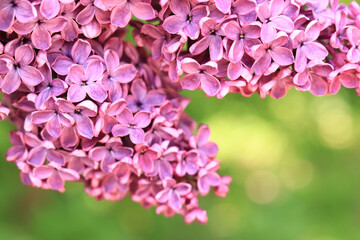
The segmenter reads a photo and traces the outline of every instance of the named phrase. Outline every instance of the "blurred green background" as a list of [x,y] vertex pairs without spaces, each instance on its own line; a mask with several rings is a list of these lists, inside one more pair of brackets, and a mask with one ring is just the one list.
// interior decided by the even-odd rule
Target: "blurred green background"
[[360,129],[360,99],[353,90],[342,89],[340,93],[334,96],[318,97],[292,90],[282,100],[261,99],[256,95],[250,98],[244,98],[236,94],[231,94],[220,101],[214,98],[206,98],[202,92],[183,92],[193,100],[186,111],[199,122],[210,125],[212,132],[211,139],[219,144],[220,151],[218,157],[222,162],[221,174],[233,176],[229,195],[224,199],[210,195],[200,199],[202,207],[208,210],[209,223],[205,226],[197,224],[186,225],[180,215],[169,219],[156,215],[154,209],[146,210],[127,198],[121,202],[98,202],[84,193],[81,184],[73,183],[67,184],[67,190],[64,194],[27,187],[21,184],[16,165],[4,161],[6,150],[10,145],[8,135],[12,125],[6,122],[0,122],[0,160],[0,239],[21,240],[71,240],[75,239],[102,240],[168,239],[291,240],[353,240],[360,239]]

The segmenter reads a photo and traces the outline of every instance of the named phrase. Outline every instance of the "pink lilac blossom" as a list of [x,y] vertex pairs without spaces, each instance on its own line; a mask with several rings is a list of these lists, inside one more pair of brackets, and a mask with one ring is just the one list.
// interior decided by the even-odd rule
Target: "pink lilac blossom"
[[[207,212],[199,207],[198,195],[207,195],[212,188],[217,196],[225,197],[232,179],[228,176],[219,176],[219,161],[215,160],[218,149],[215,143],[209,141],[210,129],[202,124],[195,135],[196,123],[184,111],[189,101],[177,93],[182,89],[202,89],[206,95],[221,98],[231,91],[248,97],[257,92],[263,98],[269,95],[274,98],[282,98],[291,87],[301,91],[309,91],[315,95],[336,94],[341,87],[352,88],[360,95],[360,5],[354,1],[348,6],[333,0],[152,0],[5,0],[0,2],[0,88],[3,98],[0,108],[0,120],[9,119],[19,128],[9,135],[13,145],[7,153],[6,159],[17,164],[23,184],[64,192],[66,180],[84,182],[86,193],[100,200],[120,201],[127,195],[146,208],[156,207],[156,212],[167,217],[177,214],[183,215],[186,223],[196,222],[207,223]],[[123,41],[128,31],[124,28],[129,26],[135,44]]]
[[[177,93],[181,89],[180,84],[171,82],[167,73],[161,69],[161,61],[153,61],[151,57],[145,50],[123,42],[123,30],[116,30],[97,41],[85,38],[80,34],[70,34],[75,37],[64,38],[63,28],[44,32],[44,38],[35,39],[32,35],[37,27],[46,28],[47,22],[59,20],[61,12],[51,17],[57,11],[74,9],[74,6],[65,7],[63,1],[59,2],[61,10],[57,10],[58,1],[53,1],[55,8],[46,13],[49,18],[31,19],[28,23],[37,25],[22,36],[11,34],[0,35],[1,46],[0,64],[1,91],[3,95],[3,101],[0,107],[0,119],[10,119],[19,129],[10,133],[10,139],[13,145],[7,153],[6,159],[19,167],[22,183],[36,187],[64,192],[66,181],[75,181],[84,183],[86,193],[100,200],[120,201],[127,195],[145,207],[156,207],[156,212],[168,216],[179,214],[186,216],[186,223],[196,221],[206,224],[207,218],[206,211],[200,208],[198,201],[199,194],[204,195],[196,183],[201,179],[201,186],[211,186],[219,189],[216,194],[223,197],[229,189],[218,181],[217,185],[207,174],[213,175],[213,170],[206,169],[206,164],[214,162],[217,151],[216,145],[193,135],[195,122],[183,113],[189,101]],[[6,31],[18,33],[19,23],[15,23]],[[67,20],[76,14],[66,12]],[[43,14],[35,3],[38,16]],[[82,30],[81,26],[77,26],[75,33]],[[204,126],[200,126],[199,135]],[[229,185],[231,180],[224,184]]]

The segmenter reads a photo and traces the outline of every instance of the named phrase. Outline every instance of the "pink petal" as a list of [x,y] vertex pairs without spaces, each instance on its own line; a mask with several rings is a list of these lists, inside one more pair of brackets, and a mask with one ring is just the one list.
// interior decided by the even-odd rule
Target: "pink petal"
[[142,20],[150,20],[154,18],[155,18],[155,13],[151,5],[147,3],[143,2],[137,2],[133,1],[130,6],[131,10],[131,11],[135,16],[136,17]]
[[98,37],[101,33],[101,27],[98,21],[94,18],[91,22],[85,25],[82,25],[81,29],[84,35],[88,38],[94,38]]
[[116,69],[112,75],[118,82],[123,83],[128,83],[132,80],[133,80],[136,75],[137,71],[137,69],[131,64],[123,64]]
[[184,58],[181,62],[181,66],[182,70],[186,72],[187,73],[198,73],[200,68],[200,64],[195,60],[191,58]]
[[227,13],[230,11],[231,4],[231,0],[215,0],[215,4],[217,8],[218,9],[222,12],[226,14]]
[[5,93],[9,94],[15,91],[20,87],[21,83],[19,75],[17,71],[13,68],[7,74],[2,81],[2,91]]
[[59,17],[54,18],[47,21],[42,24],[48,31],[53,32],[60,32],[65,26],[67,22],[67,19],[64,17],[59,16]]
[[40,7],[40,11],[43,16],[48,19],[54,18],[59,13],[60,9],[60,5],[58,0],[42,0]]
[[31,115],[33,124],[40,124],[48,122],[51,118],[55,115],[53,110],[43,110],[45,111],[41,111],[33,112]]
[[18,70],[20,77],[25,84],[29,86],[35,86],[42,82],[44,78],[40,71],[37,69],[31,66],[22,66],[22,67],[18,69]]
[[77,130],[79,134],[80,135],[86,138],[90,139],[93,137],[94,129],[94,125],[92,121],[91,121],[89,117],[80,114],[76,114],[75,117]]
[[173,190],[170,190],[169,197],[169,205],[173,210],[177,211],[181,209],[181,205],[180,198],[177,192]]
[[181,30],[183,29],[186,24],[183,17],[181,16],[173,15],[168,17],[164,20],[163,27],[166,31],[172,34],[176,34]]
[[62,129],[60,122],[59,117],[60,116],[56,115],[54,117],[50,119],[46,125],[46,129],[50,135],[54,138],[58,138],[60,136]]
[[307,63],[307,59],[306,54],[302,47],[300,47],[296,50],[295,65],[295,70],[300,73],[304,72],[306,68]]
[[23,23],[27,23],[36,18],[37,17],[37,13],[35,8],[30,2],[26,1],[17,1],[16,4],[16,18],[19,22]]
[[51,37],[48,31],[41,25],[37,25],[34,29],[31,35],[31,40],[35,47],[39,49],[46,50],[50,47],[51,43]]
[[67,95],[67,100],[73,102],[79,102],[85,99],[86,97],[86,93],[82,86],[78,85],[79,84],[74,84],[69,87]]
[[219,60],[222,58],[223,54],[223,48],[222,41],[221,37],[216,35],[217,36],[211,36],[210,41],[209,49],[210,53],[210,59],[213,61]]
[[80,25],[84,25],[90,23],[90,21],[94,18],[95,12],[95,7],[91,5],[87,5],[81,12],[77,14],[76,19],[76,20]]
[[15,58],[16,62],[17,62],[21,65],[28,65],[33,61],[34,57],[34,52],[31,46],[29,45],[25,45],[18,47],[15,51]]
[[0,10],[0,30],[5,31],[11,27],[14,21],[15,13],[14,9],[13,9],[12,5],[8,5],[8,6]]
[[294,28],[294,24],[292,20],[289,17],[285,16],[281,15],[283,16],[278,16],[271,18],[271,23],[275,25],[275,29],[276,28],[279,30],[284,31],[288,33],[290,33],[292,32]]
[[196,42],[192,45],[191,46],[189,50],[192,55],[197,55],[203,52],[209,47],[210,43],[210,39],[209,37],[205,37],[200,40]]
[[112,134],[117,137],[118,136],[122,137],[125,136],[129,135],[130,131],[129,127],[124,126],[120,124],[115,125],[112,129]]
[[175,191],[181,196],[183,196],[187,194],[191,191],[192,188],[190,184],[186,183],[178,183],[175,188]]
[[29,156],[27,160],[28,163],[35,166],[39,166],[43,164],[44,164],[47,153],[47,150],[43,147],[36,147],[32,149],[31,149],[29,153]]
[[68,57],[64,56],[58,56],[54,62],[53,61],[52,68],[53,70],[60,75],[67,75],[69,71],[68,72],[69,67],[74,63]]
[[57,151],[53,149],[49,149],[47,155],[47,159],[52,162],[60,164],[62,166],[66,165],[65,164],[65,160],[64,155]]
[[149,112],[139,112],[137,113],[136,113],[133,120],[133,124],[137,126],[136,127],[140,128],[144,128],[148,126],[149,125],[151,121],[150,114]]
[[271,60],[271,56],[268,54],[266,54],[257,60],[255,62],[252,67],[252,69],[255,73],[256,75],[260,75],[264,73],[268,68],[270,66]]
[[132,15],[131,13],[129,3],[128,5],[126,1],[124,3],[120,4],[113,9],[111,13],[111,23],[116,26],[123,27],[124,27],[128,24],[130,20]]
[[321,44],[316,42],[312,42],[304,44],[302,48],[308,59],[313,60],[322,60],[326,58],[328,54],[328,53],[327,49]]
[[282,47],[276,47],[270,50],[269,51],[269,52],[273,60],[281,66],[286,66],[291,65],[294,61],[294,57],[292,52],[290,49]]
[[100,103],[105,102],[103,101],[107,98],[107,94],[106,92],[100,84],[96,83],[93,83],[88,85],[84,88],[88,95],[94,100]]
[[201,86],[205,93],[210,96],[215,96],[220,89],[220,83],[218,79],[208,74],[200,74],[200,78]]
[[265,43],[269,43],[273,41],[276,37],[276,30],[273,24],[269,23],[265,23],[262,25],[261,32],[261,40]]
[[75,63],[82,64],[86,61],[89,56],[91,52],[91,46],[87,41],[80,39],[78,40],[77,40],[71,50],[71,55]]
[[143,130],[138,128],[132,128],[134,129],[130,129],[130,134],[129,132],[130,140],[135,144],[143,143],[144,141],[145,135]]
[[61,177],[58,171],[53,171],[53,172],[49,178],[48,178],[47,182],[50,188],[54,190],[60,190],[64,188],[64,181]]
[[182,88],[185,89],[190,90],[194,90],[198,88],[200,84],[200,78],[201,80],[200,74],[199,74],[193,73],[195,74],[190,74],[181,78],[180,80]]
[[54,168],[50,166],[41,166],[34,168],[33,173],[36,178],[42,179],[46,179],[50,177],[54,170]]
[[154,163],[146,154],[144,155],[140,155],[139,158],[139,166],[143,171],[148,173],[153,171],[154,169]]

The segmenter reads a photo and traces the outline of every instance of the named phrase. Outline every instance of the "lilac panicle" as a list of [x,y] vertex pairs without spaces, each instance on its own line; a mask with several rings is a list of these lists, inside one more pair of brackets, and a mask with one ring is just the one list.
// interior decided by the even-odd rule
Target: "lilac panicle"
[[[66,180],[84,182],[86,193],[98,199],[119,201],[129,194],[132,200],[147,208],[154,206],[157,213],[166,215],[183,214],[186,224],[195,221],[207,223],[207,212],[199,207],[198,196],[208,194],[212,187],[216,195],[223,197],[229,192],[230,177],[219,175],[219,162],[215,159],[218,149],[215,143],[209,141],[210,129],[202,124],[195,136],[196,122],[183,112],[190,101],[177,94],[182,89],[202,89],[206,95],[221,98],[232,91],[249,97],[256,92],[263,98],[269,95],[274,98],[282,98],[291,87],[301,91],[308,91],[315,95],[336,94],[341,87],[352,88],[360,95],[360,5],[354,1],[348,6],[337,1],[307,0],[168,0],[162,1],[140,0],[2,0],[0,5],[0,88],[3,98],[0,108],[0,119],[9,119],[19,128],[9,135],[13,145],[7,153],[6,159],[16,164],[20,170],[21,179],[25,184],[63,192]],[[131,27],[135,45],[124,41],[127,25]]]

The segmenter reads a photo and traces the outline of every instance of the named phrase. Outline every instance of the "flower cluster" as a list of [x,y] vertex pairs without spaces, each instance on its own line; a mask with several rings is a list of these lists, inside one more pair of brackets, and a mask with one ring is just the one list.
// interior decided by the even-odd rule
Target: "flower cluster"
[[[209,96],[223,97],[230,92],[240,93],[245,97],[257,92],[262,96],[283,97],[291,87],[317,95],[334,94],[342,87],[355,88],[360,96],[360,5],[354,1],[348,7],[335,0],[0,0],[0,89],[4,99],[0,107],[0,121],[7,117],[19,128],[10,135],[12,145],[7,154],[7,160],[16,163],[21,171],[21,179],[25,184],[64,192],[64,181],[84,181],[86,193],[99,199],[120,200],[127,194],[145,207],[157,206],[157,212],[169,216],[178,213],[184,215],[186,223],[196,220],[204,224],[207,219],[206,212],[199,208],[197,196],[207,194],[213,186],[216,195],[226,196],[231,177],[218,175],[219,163],[215,159],[218,148],[215,143],[209,142],[209,128],[202,124],[195,135],[196,123],[185,114],[184,110],[189,101],[178,94],[181,89],[201,89]],[[135,44],[123,41],[128,34],[129,29]]]
[[103,10],[91,1],[38,1],[12,0],[0,2],[0,84],[3,100],[0,109],[0,119],[9,118],[19,129],[10,133],[10,139],[13,146],[7,151],[6,160],[15,163],[20,170],[23,183],[31,186],[64,192],[66,180],[84,182],[86,193],[100,200],[120,201],[127,195],[146,208],[156,206],[156,213],[168,216],[182,214],[187,224],[196,220],[201,223],[207,223],[206,211],[199,207],[198,195],[207,195],[212,188],[217,196],[225,197],[232,178],[218,175],[219,162],[215,159],[218,149],[216,144],[209,141],[210,129],[202,124],[194,135],[197,123],[183,112],[190,100],[178,94],[182,86],[171,82],[166,71],[161,70],[161,62],[153,60],[145,49],[124,41],[126,30],[116,27],[115,23],[127,24],[126,19],[119,20],[119,11],[146,17],[141,11],[152,8],[148,3],[125,1],[124,6],[119,3],[105,2],[116,5],[112,12]]
[[200,88],[209,96],[223,97],[229,92],[240,93],[244,96],[249,96],[256,92],[262,97],[269,95],[275,98],[282,98],[291,86],[301,91],[309,91],[315,95],[336,94],[341,87],[354,88],[360,93],[359,75],[360,71],[360,5],[353,1],[349,6],[339,4],[337,0],[195,0],[170,0],[160,2],[162,8],[158,15],[159,23],[155,26],[150,23],[135,25],[139,29],[133,33],[136,44],[150,48],[154,59],[163,59],[163,68],[168,70],[170,78],[174,81],[180,80],[183,88],[191,90]]

